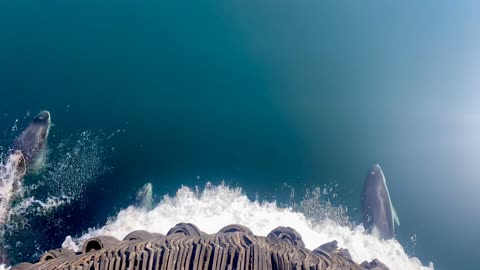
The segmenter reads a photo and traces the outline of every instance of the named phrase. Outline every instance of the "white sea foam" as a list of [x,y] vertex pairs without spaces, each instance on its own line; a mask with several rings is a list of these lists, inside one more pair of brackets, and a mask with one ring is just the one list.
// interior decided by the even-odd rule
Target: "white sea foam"
[[5,163],[0,163],[0,226],[6,222],[7,217],[10,207],[11,201],[14,197],[16,192],[20,190],[21,183],[18,179],[25,173],[18,170],[19,169],[20,156],[15,154],[11,154],[6,159]]
[[262,202],[249,200],[240,188],[230,188],[224,185],[213,186],[208,185],[203,191],[195,191],[187,187],[181,187],[173,197],[165,196],[157,206],[149,211],[144,208],[139,208],[131,206],[121,211],[102,228],[92,229],[87,233],[77,239],[67,237],[62,246],[70,249],[78,250],[82,243],[89,238],[99,235],[111,235],[121,239],[128,233],[134,230],[146,230],[165,234],[174,225],[181,222],[191,222],[207,233],[214,233],[226,225],[237,223],[248,226],[255,234],[266,236],[273,229],[279,226],[288,226],[297,230],[302,236],[307,247],[313,249],[326,242],[337,240],[340,247],[348,248],[354,260],[358,262],[367,261],[377,258],[394,270],[410,270],[433,269],[433,263],[425,267],[417,258],[408,256],[400,243],[395,240],[381,241],[370,235],[365,234],[362,226],[358,226],[353,229],[346,226],[340,226],[335,220],[325,219],[315,222],[309,219],[302,213],[289,208],[284,208],[277,206],[276,202]]
[[21,215],[28,213],[37,213],[41,215],[54,210],[62,205],[70,203],[72,200],[69,196],[53,197],[49,197],[44,201],[36,199],[34,196],[23,199],[11,209],[10,214]]
[[[18,178],[25,172],[19,171],[19,156],[17,155],[13,154],[8,156],[5,162],[0,161],[0,242],[2,241],[3,235],[3,226],[7,220],[9,211],[11,206],[11,200],[15,197],[15,193],[21,191],[21,183]],[[4,264],[0,264],[0,270],[10,269],[10,267]]]

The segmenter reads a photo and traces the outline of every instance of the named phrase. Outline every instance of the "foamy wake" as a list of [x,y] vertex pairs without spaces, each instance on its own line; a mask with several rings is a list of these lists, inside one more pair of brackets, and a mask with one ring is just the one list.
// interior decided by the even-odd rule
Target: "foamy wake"
[[50,211],[52,211],[61,206],[69,203],[73,200],[68,196],[54,197],[50,197],[43,201],[36,199],[32,196],[24,199],[12,208],[10,211],[11,214],[19,215],[23,215],[27,213],[37,213],[44,214]]
[[[11,201],[14,197],[15,193],[15,189],[20,190],[20,182],[17,180],[19,179],[18,164],[19,160],[17,155],[8,155],[6,162],[0,161],[0,244],[2,244],[3,234],[4,225],[7,219],[11,204]],[[0,270],[4,270],[10,268],[3,264],[0,264]],[[17,187],[14,186],[17,185]]]
[[187,187],[180,188],[174,197],[165,196],[157,206],[149,211],[144,208],[131,206],[119,212],[116,217],[108,221],[106,225],[99,229],[92,229],[87,233],[77,239],[68,236],[61,247],[78,250],[82,243],[89,238],[100,235],[111,235],[120,239],[133,230],[146,230],[165,234],[171,227],[181,222],[191,222],[207,233],[216,233],[224,226],[237,223],[249,227],[255,234],[265,236],[273,229],[279,226],[288,226],[297,230],[302,236],[307,248],[313,249],[326,242],[337,240],[340,247],[348,248],[354,260],[358,262],[367,261],[377,258],[394,270],[434,269],[432,263],[428,266],[424,266],[417,258],[408,256],[400,243],[395,240],[382,241],[370,235],[365,234],[362,225],[352,229],[338,225],[335,221],[326,219],[322,221],[313,222],[305,217],[303,213],[294,211],[290,208],[284,208],[277,206],[276,202],[267,202],[251,201],[243,194],[241,188],[230,188],[224,185],[214,186],[208,185],[203,191],[193,190]]
[[4,223],[10,202],[13,195],[13,186],[15,175],[12,171],[13,171],[11,164],[7,164],[3,165],[0,165],[0,224]]
[[[21,176],[18,170],[19,166],[18,165],[20,161],[18,155],[13,154],[8,156],[5,162],[6,163],[0,162],[0,225],[4,224],[6,220],[8,212],[10,208],[11,201],[15,194],[15,189],[19,190],[21,183],[18,181]],[[14,186],[17,185],[17,187]]]

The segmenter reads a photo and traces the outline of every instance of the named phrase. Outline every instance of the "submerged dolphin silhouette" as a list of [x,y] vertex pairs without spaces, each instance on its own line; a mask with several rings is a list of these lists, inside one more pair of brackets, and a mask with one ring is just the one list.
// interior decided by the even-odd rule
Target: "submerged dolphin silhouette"
[[394,224],[400,225],[398,217],[393,207],[383,172],[379,165],[375,163],[370,170],[365,180],[361,197],[362,213],[363,223],[368,232],[381,239],[390,239],[395,237]]

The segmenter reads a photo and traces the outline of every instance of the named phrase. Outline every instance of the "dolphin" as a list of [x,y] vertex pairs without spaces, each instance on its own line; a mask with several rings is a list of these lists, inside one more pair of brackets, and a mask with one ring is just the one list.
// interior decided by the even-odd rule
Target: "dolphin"
[[10,152],[4,164],[0,164],[0,225],[4,222],[10,207],[11,200],[16,196],[17,192],[21,186],[24,175],[29,171],[34,170],[39,160],[45,156],[46,148],[46,142],[51,124],[51,119],[49,111],[42,111],[34,118],[19,136],[15,139]]
[[15,140],[12,147],[13,152],[21,152],[28,168],[32,166],[45,154],[46,142],[51,124],[51,117],[49,111],[41,111],[30,123],[25,129]]
[[152,183],[148,182],[137,192],[136,197],[136,205],[140,208],[144,209],[148,211],[153,209],[153,188]]
[[394,224],[400,225],[400,221],[392,204],[388,189],[386,183],[385,177],[379,164],[374,164],[368,173],[363,186],[361,197],[362,213],[363,223],[368,233],[370,233],[380,239],[391,239],[395,237]]

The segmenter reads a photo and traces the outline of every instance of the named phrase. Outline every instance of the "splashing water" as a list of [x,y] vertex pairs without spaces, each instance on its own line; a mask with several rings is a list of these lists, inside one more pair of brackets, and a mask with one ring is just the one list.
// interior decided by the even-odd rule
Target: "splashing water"
[[136,197],[136,202],[137,206],[143,208],[147,210],[151,210],[153,207],[153,196],[152,185],[151,183],[147,183],[137,192]]
[[3,225],[6,221],[8,212],[10,208],[11,201],[15,195],[16,192],[21,189],[20,184],[19,178],[23,176],[24,172],[25,171],[19,170],[19,163],[21,162],[18,155],[12,154],[7,157],[5,164],[0,164],[0,225]]
[[[103,165],[104,151],[101,137],[85,130],[78,136],[65,139],[52,149],[56,152],[52,161],[46,162],[46,157],[41,157],[42,164],[33,171],[33,174],[40,174],[41,181],[37,183],[32,183],[23,189],[19,186],[14,186],[22,183],[18,179],[24,175],[18,171],[18,165],[19,161],[15,155],[11,154],[6,158],[5,164],[0,165],[0,225],[8,221],[8,217],[12,215],[20,215],[28,211],[28,208],[32,207],[53,208],[69,202],[80,197],[88,184],[99,175],[106,171],[107,167]],[[21,198],[15,207],[10,208],[11,201],[14,196],[22,196],[22,193],[30,194],[31,196],[27,198]],[[47,166],[51,168],[49,171],[41,171]],[[38,195],[42,199],[35,199]]]
[[314,188],[313,190],[307,189],[304,197],[302,201],[298,204],[293,204],[293,209],[294,211],[303,213],[306,217],[308,219],[313,222],[321,222],[325,220],[329,220],[334,221],[340,226],[353,228],[353,224],[351,224],[349,216],[347,214],[348,210],[345,206],[341,205],[334,205],[328,197],[336,198],[337,194],[332,186],[326,186],[322,189],[319,187]]
[[[2,262],[7,261],[5,250],[4,238],[5,236],[5,225],[8,220],[12,201],[17,195],[22,193],[22,184],[21,179],[25,173],[25,169],[23,156],[17,152],[10,153],[4,163],[1,159],[0,161],[0,245],[0,258]],[[0,269],[5,269],[6,265],[0,264]]]
[[[301,234],[308,248],[313,249],[326,242],[337,240],[340,247],[348,248],[354,260],[360,262],[377,258],[394,270],[410,270],[433,269],[432,262],[427,268],[416,258],[408,256],[400,243],[395,240],[383,241],[365,233],[362,225],[352,228],[340,225],[338,221],[329,219],[339,214],[330,215],[326,218],[315,220],[309,219],[303,212],[290,208],[277,206],[276,202],[262,202],[249,200],[247,196],[243,194],[241,188],[231,188],[223,184],[218,186],[207,185],[203,191],[193,190],[187,187],[181,187],[173,198],[166,195],[155,208],[149,211],[144,208],[131,206],[119,212],[117,216],[111,219],[102,228],[94,229],[76,239],[68,236],[61,247],[78,250],[80,245],[89,238],[100,235],[111,235],[120,239],[133,230],[147,230],[153,232],[165,233],[176,224],[182,222],[191,222],[207,233],[216,233],[224,226],[236,223],[247,226],[256,234],[265,236],[273,229],[280,225],[294,228]],[[313,204],[309,201],[308,207],[313,209]],[[328,210],[323,209],[318,212],[323,213]],[[322,204],[317,204],[317,207],[323,208]]]
[[[23,215],[27,213],[29,214],[42,215],[46,215],[49,211],[53,211],[57,208],[71,202],[72,198],[64,196],[62,197],[50,197],[43,201],[39,200],[34,197],[30,197],[23,199],[11,209],[11,212],[18,216],[19,215]],[[8,226],[9,229],[13,229],[19,225],[18,223],[13,226]]]
[[74,199],[78,199],[82,197],[86,188],[90,184],[100,175],[106,172],[109,168],[104,165],[104,159],[107,154],[105,152],[107,148],[104,145],[103,134],[100,135],[90,131],[83,131],[78,135],[63,139],[56,147],[52,147],[50,151],[55,153],[50,159],[49,166],[51,169],[42,176],[42,183],[47,193],[51,196],[60,197],[65,196]]
[[[103,133],[85,131],[78,134],[71,135],[56,142],[51,140],[49,149],[46,154],[48,158],[41,160],[46,161],[39,170],[24,179],[24,186],[21,193],[17,192],[13,197],[13,185],[10,184],[8,190],[0,185],[0,193],[11,194],[14,200],[9,203],[9,207],[2,207],[5,218],[5,223],[1,225],[0,244],[13,262],[36,259],[43,252],[46,246],[50,246],[55,239],[46,239],[42,233],[42,229],[34,224],[43,224],[47,227],[44,223],[53,220],[60,225],[54,229],[59,232],[59,238],[64,234],[64,230],[68,230],[65,220],[69,218],[68,211],[73,203],[82,199],[86,188],[101,175],[110,168],[104,164],[107,149]],[[14,165],[7,157],[4,166],[0,168],[0,179],[6,179],[5,183],[13,183],[15,176]],[[0,270],[9,268],[5,265],[0,265]],[[17,245],[21,242],[21,246]]]

